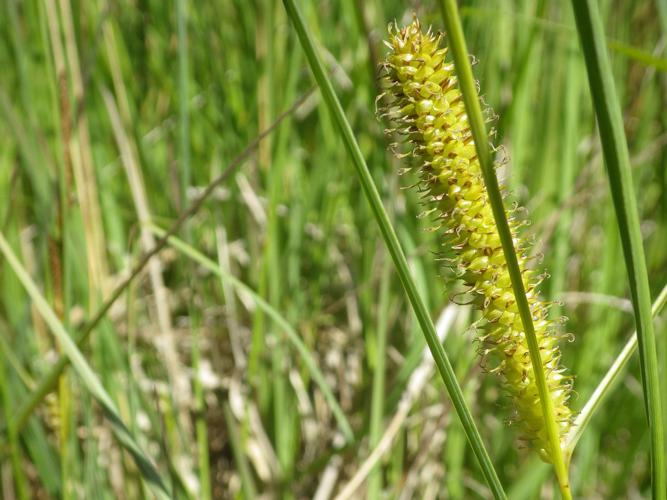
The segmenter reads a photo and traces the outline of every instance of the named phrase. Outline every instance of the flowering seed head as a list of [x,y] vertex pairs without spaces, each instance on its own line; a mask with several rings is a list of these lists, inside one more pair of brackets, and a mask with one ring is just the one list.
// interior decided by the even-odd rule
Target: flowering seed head
[[[435,213],[444,232],[446,245],[456,254],[451,264],[457,275],[469,287],[473,302],[481,312],[479,351],[490,371],[499,374],[510,397],[514,421],[518,422],[525,436],[548,462],[552,456],[528,348],[503,251],[484,183],[465,109],[453,65],[446,60],[447,49],[441,46],[442,35],[422,31],[417,19],[402,29],[390,25],[387,45],[390,50],[383,65],[387,87],[383,116],[387,116],[396,127],[390,131],[405,137],[419,170],[420,186],[429,210]],[[562,372],[558,339],[562,337],[548,314],[548,306],[539,296],[536,288],[540,279],[527,265],[526,251],[517,235],[518,224],[510,218],[510,225],[538,342],[542,362],[562,441],[571,423],[572,414],[567,404],[571,390],[571,379]]]

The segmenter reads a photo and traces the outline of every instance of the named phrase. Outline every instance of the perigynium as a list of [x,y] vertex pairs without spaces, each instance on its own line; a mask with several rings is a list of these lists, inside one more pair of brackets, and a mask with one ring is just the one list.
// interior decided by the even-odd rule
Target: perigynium
[[[454,255],[449,261],[455,273],[467,286],[471,300],[481,312],[482,318],[479,324],[479,351],[490,371],[500,375],[511,400],[513,419],[521,426],[524,436],[548,462],[558,450],[551,450],[527,344],[500,240],[476,155],[476,150],[453,65],[446,60],[447,48],[441,46],[442,36],[423,31],[417,19],[402,29],[390,25],[387,46],[391,49],[383,65],[387,87],[384,97],[384,114],[396,125],[390,132],[402,135],[410,150],[405,156],[411,156],[420,176],[419,186],[424,195],[427,211],[436,216],[447,250]],[[571,422],[572,413],[567,404],[571,390],[571,378],[565,375],[560,363],[558,341],[562,336],[556,323],[549,318],[548,304],[539,297],[537,287],[541,279],[536,272],[528,267],[526,246],[519,239],[517,221],[510,218],[511,229],[538,342],[542,363],[562,442]]]

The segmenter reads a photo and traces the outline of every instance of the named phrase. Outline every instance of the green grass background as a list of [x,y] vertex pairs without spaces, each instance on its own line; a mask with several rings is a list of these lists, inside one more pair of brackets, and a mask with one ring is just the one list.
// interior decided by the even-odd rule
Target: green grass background
[[[358,470],[395,415],[409,379],[422,361],[424,343],[330,115],[316,91],[220,186],[177,235],[211,260],[208,266],[172,245],[159,254],[159,266],[133,280],[81,349],[130,430],[176,496],[204,498],[313,498],[333,476],[332,492],[341,491]],[[154,224],[166,228],[256,135],[310,91],[314,83],[294,32],[279,1],[167,2],[152,0],[5,0],[0,13],[0,230],[67,330],[79,331],[151,244],[138,198],[142,198]],[[525,237],[534,239],[535,265],[552,275],[541,290],[557,304],[554,316],[566,315],[575,340],[564,345],[564,363],[576,377],[572,407],[581,408],[633,329],[627,279],[571,5],[559,1],[462,2],[464,27],[482,97],[499,117],[492,123],[509,197],[529,210]],[[134,498],[152,495],[77,371],[68,370],[18,433],[11,431],[15,416],[62,351],[5,259],[0,261],[0,478],[2,498]],[[404,188],[416,182],[387,151],[390,141],[373,111],[381,83],[377,78],[387,23],[409,21],[415,10],[424,24],[443,29],[437,3],[343,0],[300,3],[408,258],[413,275],[435,321],[457,290],[433,255],[442,249],[428,219],[421,218],[420,194]],[[657,1],[600,2],[629,145],[653,298],[667,282],[667,4]],[[438,376],[432,375],[415,399],[390,448],[355,494],[375,498],[486,498],[489,494]],[[644,498],[650,490],[647,432],[637,358],[584,434],[575,452],[571,472],[576,498]],[[548,469],[518,440],[496,379],[478,367],[471,325],[476,318],[465,308],[456,308],[457,318],[444,343],[499,476],[510,498],[547,498],[558,495]],[[333,394],[353,432],[347,443],[322,385]],[[655,322],[662,381],[667,363],[664,319]],[[301,348],[286,333],[285,322],[299,335]],[[230,274],[252,289],[239,291]],[[270,307],[259,307],[253,291]]]

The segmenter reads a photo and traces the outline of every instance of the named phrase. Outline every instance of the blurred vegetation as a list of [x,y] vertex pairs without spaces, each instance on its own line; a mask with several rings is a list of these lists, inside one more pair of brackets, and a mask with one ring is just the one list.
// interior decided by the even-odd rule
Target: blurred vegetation
[[[390,446],[352,496],[378,498],[488,498],[488,492],[442,385],[423,350],[425,346],[330,115],[319,99],[301,48],[278,0],[205,2],[138,0],[4,0],[0,12],[0,230],[69,334],[80,332],[161,236],[149,223],[168,229],[240,152],[286,110],[292,111],[243,163],[224,179],[177,233],[182,245],[168,244],[126,288],[80,349],[118,409],[118,414],[176,496],[203,498],[328,498],[343,490],[385,435]],[[564,363],[576,377],[573,408],[581,408],[633,330],[627,280],[582,58],[569,3],[540,0],[462,2],[464,26],[482,96],[497,117],[493,122],[500,171],[512,199],[527,209],[525,235],[534,240],[535,266],[552,275],[541,288],[576,339],[564,347]],[[404,248],[423,299],[448,332],[444,343],[503,485],[513,500],[557,496],[548,468],[517,437],[495,378],[483,372],[475,356],[474,317],[468,308],[451,304],[460,288],[446,276],[434,255],[442,249],[439,237],[422,211],[412,174],[402,175],[375,113],[375,98],[382,90],[377,71],[388,22],[408,22],[416,11],[424,24],[443,29],[436,2],[318,1],[300,3]],[[113,427],[78,371],[68,369],[20,430],[14,418],[64,351],[5,258],[0,264],[0,498],[136,498],[151,495],[135,462],[111,432]],[[653,298],[667,282],[667,5],[664,0],[640,2],[601,2],[632,161]],[[581,498],[645,498],[650,490],[647,431],[636,355],[624,378],[582,436],[571,466],[574,496]],[[655,320],[663,382],[667,365],[666,322]]]

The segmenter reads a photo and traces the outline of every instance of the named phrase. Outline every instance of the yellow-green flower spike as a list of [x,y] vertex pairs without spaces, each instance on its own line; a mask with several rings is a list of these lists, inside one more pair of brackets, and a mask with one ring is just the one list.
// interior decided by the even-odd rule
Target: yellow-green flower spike
[[[464,105],[452,64],[445,60],[447,48],[439,46],[443,36],[421,31],[420,23],[416,20],[404,28],[389,26],[389,53],[384,64],[387,83],[385,115],[396,125],[392,132],[403,135],[412,146],[411,153],[419,169],[420,187],[425,196],[425,204],[437,217],[446,239],[446,246],[454,255],[452,266],[457,275],[468,287],[473,302],[481,311],[483,319],[480,325],[480,353],[492,372],[499,373],[510,396],[514,420],[520,424],[524,435],[548,462],[552,456],[525,336],[517,307],[505,258],[484,183]],[[567,405],[571,389],[571,380],[561,369],[558,341],[562,336],[548,314],[548,306],[538,295],[539,276],[528,268],[526,250],[517,237],[518,223],[510,221],[512,232],[525,285],[548,387],[555,411],[562,441],[570,425],[572,414]]]

